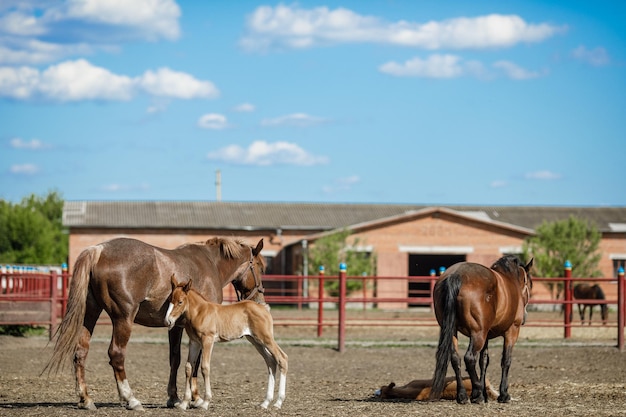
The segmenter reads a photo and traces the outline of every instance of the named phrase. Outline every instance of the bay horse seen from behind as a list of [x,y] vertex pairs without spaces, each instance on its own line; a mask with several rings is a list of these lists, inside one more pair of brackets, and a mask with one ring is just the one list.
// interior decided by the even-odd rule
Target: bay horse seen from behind
[[[488,350],[488,341],[496,337],[504,337],[501,365],[502,371],[497,402],[505,403],[510,401],[508,390],[508,374],[512,359],[512,351],[526,318],[526,306],[529,300],[532,283],[530,272],[533,260],[525,265],[515,255],[508,255],[499,259],[489,268],[476,263],[464,262],[455,264],[445,271],[436,283],[433,292],[433,298],[435,314],[440,327],[440,331],[431,399],[439,399],[444,388],[448,363],[451,362],[457,382],[457,402],[463,404],[468,402],[467,391],[463,385],[461,374],[461,360],[458,350],[458,331],[469,338],[469,344],[464,357],[464,361],[471,380],[471,403],[482,403],[487,401],[486,380],[486,372],[489,361]],[[476,370],[477,362],[480,368],[480,376]]]
[[[171,280],[172,292],[166,318],[169,327],[173,328],[179,318],[185,319],[185,329],[189,337],[189,349],[188,360],[185,367],[186,373],[185,396],[178,408],[185,409],[190,405],[207,409],[212,396],[210,384],[210,363],[214,341],[226,342],[245,337],[250,341],[265,360],[268,370],[268,383],[266,397],[261,406],[266,409],[273,399],[277,371],[279,376],[278,398],[274,404],[275,408],[280,408],[285,398],[288,358],[273,338],[273,320],[268,307],[251,301],[243,301],[228,305],[221,305],[210,302],[192,288],[192,280],[180,284],[173,274]],[[192,367],[198,360],[199,355],[205,386],[204,401],[192,403],[192,388],[191,383]]]
[[[55,335],[56,340],[52,357],[44,370],[58,372],[70,358],[73,362],[80,408],[95,409],[95,404],[89,395],[85,377],[85,365],[94,328],[103,310],[109,315],[112,325],[112,337],[108,353],[116,382],[121,403],[129,409],[142,410],[142,403],[133,395],[125,370],[126,350],[134,323],[151,327],[167,327],[165,320],[171,291],[170,276],[174,274],[196,277],[196,290],[210,301],[222,303],[222,288],[231,282],[242,296],[264,304],[263,288],[261,279],[265,266],[264,258],[260,253],[263,247],[262,238],[256,246],[251,246],[238,239],[216,237],[200,243],[185,244],[174,249],[163,249],[134,239],[118,238],[89,247],[80,253],[74,266],[70,287],[66,313]],[[172,408],[178,401],[176,377],[181,358],[181,341],[183,328],[178,326],[169,330],[170,373],[167,391],[168,395],[167,405]]]
[[[592,285],[585,283],[581,283],[574,286],[573,293],[574,298],[580,300],[605,300],[606,298],[602,288],[597,284]],[[596,304],[590,304],[582,302],[584,303],[578,303],[578,307],[581,323],[584,325],[586,309],[589,307],[589,325],[591,325],[592,319],[593,309]],[[606,325],[608,320],[608,305],[605,303],[599,303],[603,325]]]

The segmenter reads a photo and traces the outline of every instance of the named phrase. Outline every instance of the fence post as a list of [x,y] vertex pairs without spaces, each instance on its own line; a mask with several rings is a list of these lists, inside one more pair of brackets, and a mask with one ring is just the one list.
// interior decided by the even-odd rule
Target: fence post
[[346,319],[345,315],[346,311],[346,275],[347,267],[345,263],[340,263],[339,268],[339,295],[338,328],[338,352],[345,352],[345,333]]
[[430,294],[429,294],[431,302],[430,304],[430,308],[431,312],[434,312],[434,307],[433,294],[434,288],[436,281],[436,273],[435,269],[431,269],[430,272],[430,278],[431,276],[429,283],[430,290]]
[[625,311],[626,306],[625,297],[626,296],[625,289],[625,275],[624,268],[620,266],[618,270],[618,347],[620,351],[624,351],[624,332],[626,309]]
[[58,306],[57,304],[59,300],[58,291],[58,276],[55,270],[51,270],[50,273],[50,316],[49,337],[50,341],[52,339],[56,331],[58,314]]
[[572,265],[570,261],[566,260],[564,264],[564,303],[564,338],[567,339],[571,337],[571,327],[572,305],[571,303],[572,299],[572,288],[571,283],[572,269]]
[[323,265],[320,265],[318,271],[319,275],[318,286],[318,313],[317,336],[321,338],[323,331],[323,314],[324,300],[323,302],[324,296],[324,276],[325,270]]

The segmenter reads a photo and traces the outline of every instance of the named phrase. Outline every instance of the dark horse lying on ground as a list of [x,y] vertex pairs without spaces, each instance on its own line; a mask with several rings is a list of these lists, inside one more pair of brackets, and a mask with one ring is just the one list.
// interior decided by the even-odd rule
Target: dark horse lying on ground
[[[165,319],[171,291],[171,275],[176,274],[182,276],[193,276],[196,290],[209,300],[218,303],[222,303],[222,288],[231,282],[243,297],[264,304],[263,288],[261,278],[266,263],[260,253],[263,246],[262,238],[255,248],[236,239],[214,238],[204,242],[183,245],[171,250],[156,247],[134,239],[119,238],[86,248],[76,260],[70,285],[66,314],[55,335],[56,341],[53,354],[45,370],[57,372],[68,359],[73,359],[77,391],[79,396],[78,408],[95,409],[95,404],[88,394],[85,376],[85,364],[94,328],[103,310],[109,315],[112,323],[112,338],[108,352],[115,378],[121,403],[129,409],[139,410],[143,409],[141,402],[135,398],[126,375],[125,366],[126,349],[134,322],[149,327],[164,327],[168,325]],[[172,407],[180,401],[177,394],[176,377],[181,358],[181,342],[183,327],[177,326],[169,331],[170,359],[170,371],[167,406]],[[196,385],[194,391],[194,400],[199,398]],[[198,376],[196,363],[193,376]]]
[[[487,402],[488,394],[485,389],[487,367],[489,362],[488,349],[488,340],[497,337],[504,336],[503,351],[501,363],[502,370],[498,402],[505,403],[510,401],[508,390],[508,374],[512,359],[512,351],[526,317],[526,306],[529,300],[532,282],[529,272],[533,261],[525,265],[516,256],[508,255],[499,259],[489,268],[479,264],[466,262],[454,264],[436,282],[433,292],[434,309],[437,320],[441,328],[437,352],[431,399],[439,399],[444,388],[448,362],[451,362],[457,380],[457,392],[456,399],[458,403],[468,403],[467,391],[463,385],[461,375],[461,358],[458,351],[458,331],[469,338],[469,344],[464,359],[472,384],[471,399],[473,403]],[[480,377],[475,369],[478,362],[480,367]]]
[[[576,285],[573,290],[573,295],[575,299],[584,300],[606,300],[605,295],[601,287],[597,284],[592,285],[584,283]],[[589,308],[589,325],[591,325],[593,309],[596,304],[592,304],[578,303],[578,306],[581,322],[584,326],[585,316],[585,312],[588,306]],[[603,325],[606,325],[608,320],[608,307],[606,303],[600,304],[600,306]]]
[[[422,401],[429,400],[433,381],[432,379],[426,379],[424,380],[414,380],[403,386],[399,387],[393,382],[386,386],[383,386],[374,393],[376,397],[382,399],[404,399]],[[457,391],[457,383],[455,377],[446,377],[445,382],[444,389],[441,394],[440,398],[447,400],[455,400]],[[499,393],[493,389],[487,378],[485,388],[490,399],[495,400]],[[471,392],[472,386],[471,381],[469,377],[464,377],[462,381],[465,389]]]

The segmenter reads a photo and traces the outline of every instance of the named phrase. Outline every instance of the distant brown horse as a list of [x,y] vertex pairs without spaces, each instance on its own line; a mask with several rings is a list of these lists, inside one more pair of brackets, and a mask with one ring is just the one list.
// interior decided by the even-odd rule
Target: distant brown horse
[[[118,238],[84,249],[76,260],[70,285],[67,311],[55,335],[56,341],[51,359],[44,370],[57,372],[69,359],[73,359],[77,390],[79,397],[78,408],[93,409],[97,408],[89,395],[85,379],[85,364],[94,327],[103,310],[109,315],[112,323],[112,338],[108,352],[115,378],[121,403],[129,409],[143,409],[140,401],[136,399],[130,387],[125,370],[126,347],[130,337],[133,323],[151,327],[167,327],[165,317],[169,303],[171,288],[170,278],[173,273],[197,277],[196,289],[209,300],[221,303],[223,287],[232,282],[243,296],[264,304],[261,276],[266,263],[260,253],[263,246],[262,238],[255,247],[236,239],[214,238],[202,243],[186,244],[171,250],[156,247],[134,239]],[[183,327],[175,327],[169,331],[170,371],[167,406],[172,407],[179,401],[177,393],[176,380],[177,371],[180,364],[180,349]]]
[[[479,264],[466,262],[454,264],[436,282],[433,292],[433,299],[436,318],[441,328],[436,358],[436,362],[431,399],[439,399],[444,388],[448,362],[451,362],[457,380],[457,403],[468,403],[467,391],[462,382],[461,371],[461,360],[458,350],[458,331],[469,338],[469,344],[464,359],[472,384],[471,403],[482,403],[487,401],[488,395],[486,391],[486,373],[489,360],[488,351],[488,341],[496,337],[504,337],[503,351],[501,364],[502,370],[498,402],[505,403],[510,401],[508,390],[508,374],[512,359],[512,349],[518,338],[520,329],[526,319],[526,306],[529,300],[532,283],[529,271],[533,261],[525,265],[516,256],[508,255],[499,259],[489,268]],[[475,368],[478,361],[480,366],[480,378]]]
[[[597,284],[592,285],[584,283],[580,283],[575,286],[573,290],[573,295],[575,299],[584,300],[605,300],[606,298],[604,293],[600,286]],[[591,325],[592,319],[593,309],[596,304],[578,303],[578,306],[581,322],[584,326],[585,316],[585,312],[588,306],[589,308],[589,325]],[[606,326],[608,319],[608,305],[605,303],[600,304],[602,323]]]
[[185,329],[189,337],[189,353],[186,365],[186,388],[184,398],[178,408],[187,409],[192,399],[192,364],[197,363],[199,356],[204,379],[205,393],[204,400],[191,405],[207,409],[212,395],[210,384],[210,363],[214,342],[228,342],[245,336],[261,355],[265,361],[268,369],[268,385],[265,399],[260,406],[266,409],[273,399],[276,375],[279,374],[278,398],[273,406],[280,409],[285,398],[288,358],[275,341],[273,334],[273,320],[268,307],[251,301],[243,301],[228,305],[221,305],[210,302],[192,288],[192,279],[180,284],[173,273],[171,277],[172,292],[169,307],[166,314],[166,320],[170,329],[174,327],[178,319],[182,317],[185,319]]
[[[382,387],[374,393],[376,397],[382,399],[404,399],[421,401],[425,401],[429,400],[433,381],[431,378],[424,380],[414,380],[403,386],[398,386],[393,382],[388,385]],[[440,397],[441,399],[452,400],[456,399],[457,387],[456,377],[446,377],[444,383],[444,389]],[[488,378],[485,381],[485,389],[490,399],[495,400],[499,393],[493,389]],[[462,378],[464,389],[471,391],[472,387],[471,381],[469,377]]]

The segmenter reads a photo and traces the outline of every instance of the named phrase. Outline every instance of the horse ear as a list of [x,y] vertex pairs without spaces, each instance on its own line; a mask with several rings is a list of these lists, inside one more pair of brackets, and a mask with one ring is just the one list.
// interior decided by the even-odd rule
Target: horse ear
[[256,257],[261,251],[263,247],[263,238],[261,238],[258,243],[256,247],[254,248],[252,252],[254,257]]
[[533,264],[534,258],[534,256],[528,263],[525,267],[526,271],[529,271]]
[[183,291],[186,293],[188,293],[191,288],[192,281],[191,277],[183,287]]
[[175,274],[174,272],[171,276],[171,281],[172,289],[176,288],[178,286],[178,282],[176,278]]

